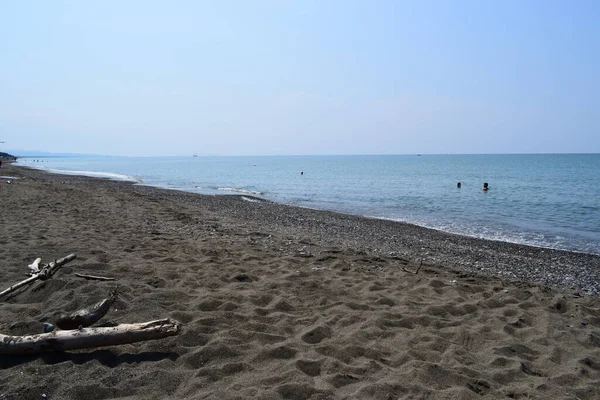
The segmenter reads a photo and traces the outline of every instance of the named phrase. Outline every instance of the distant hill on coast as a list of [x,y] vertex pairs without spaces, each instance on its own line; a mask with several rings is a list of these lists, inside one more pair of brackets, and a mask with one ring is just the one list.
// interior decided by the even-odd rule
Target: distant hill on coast
[[4,152],[0,152],[0,158],[16,158],[16,157],[8,153]]

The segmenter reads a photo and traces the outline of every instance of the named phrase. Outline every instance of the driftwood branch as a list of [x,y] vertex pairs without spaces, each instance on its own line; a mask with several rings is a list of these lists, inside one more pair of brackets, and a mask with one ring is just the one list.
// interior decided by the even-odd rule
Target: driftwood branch
[[181,331],[181,325],[175,320],[165,319],[142,323],[130,324],[121,324],[114,327],[103,327],[85,328],[77,330],[61,330],[37,335],[19,336],[0,335],[0,354],[23,355],[54,351],[60,351],[118,345],[134,343],[139,341],[154,340],[176,335]]
[[37,280],[44,280],[52,277],[53,274],[61,267],[65,264],[75,259],[76,255],[74,253],[67,256],[49,263],[45,266],[37,273],[36,273],[29,278],[23,281],[17,283],[11,286],[0,293],[0,297],[1,297],[12,292]]
[[25,280],[13,285],[1,292],[0,293],[0,297],[1,297],[14,291],[35,281],[39,279],[40,278],[36,275],[29,278]]
[[411,271],[404,268],[401,269],[405,272],[406,272],[414,274],[418,274],[421,268],[423,263],[423,259],[421,259],[419,265],[415,271]]
[[76,259],[76,254],[72,253],[62,258],[49,263],[43,268],[38,275],[47,275],[44,277],[40,277],[40,279],[47,279],[52,277],[56,271],[65,264],[72,261]]
[[83,278],[90,280],[110,281],[114,281],[116,279],[115,278],[99,276],[89,275],[85,274],[75,273],[75,276]]
[[77,329],[83,327],[88,327],[99,320],[107,313],[117,297],[117,288],[110,293],[108,298],[104,299],[97,303],[87,308],[85,308],[69,314],[64,314],[60,316],[56,322],[56,325],[61,329],[67,330],[72,329]]

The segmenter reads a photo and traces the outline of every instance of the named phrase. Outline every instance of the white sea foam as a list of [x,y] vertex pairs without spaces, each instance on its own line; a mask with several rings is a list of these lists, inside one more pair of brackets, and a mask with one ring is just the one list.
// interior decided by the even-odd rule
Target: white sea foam
[[262,195],[263,193],[264,192],[250,190],[237,188],[221,187],[217,188],[218,191],[225,191],[239,193],[254,195]]
[[569,247],[565,237],[537,232],[523,232],[512,230],[502,230],[498,231],[480,226],[473,227],[473,226],[433,223],[433,222],[421,219],[388,218],[387,217],[364,215],[365,217],[377,219],[394,221],[411,224],[443,232],[457,234],[479,239],[504,242],[522,245],[527,245],[542,248],[564,250],[583,253],[594,253],[594,249],[590,248],[585,251],[581,250],[577,250]]
[[250,202],[260,202],[259,200],[251,198],[245,196],[241,196],[242,200]]
[[68,170],[48,169],[47,171],[58,174],[69,175],[75,175],[92,177],[103,178],[114,180],[140,183],[142,181],[134,177],[122,174],[107,172],[88,171],[82,170]]

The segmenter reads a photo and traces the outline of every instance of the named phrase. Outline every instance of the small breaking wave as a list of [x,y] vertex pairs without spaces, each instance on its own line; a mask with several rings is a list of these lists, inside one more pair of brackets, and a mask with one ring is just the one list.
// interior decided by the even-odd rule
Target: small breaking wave
[[104,178],[114,180],[138,183],[142,181],[129,175],[107,172],[103,172],[79,170],[67,170],[49,169],[46,171],[58,174],[69,175],[75,175],[92,177],[99,178]]
[[263,193],[264,192],[237,188],[221,187],[217,188],[218,191],[225,191],[230,192],[247,194],[252,195],[262,195]]
[[254,198],[243,196],[241,196],[242,200],[249,202],[262,202],[259,200]]
[[263,195],[264,193],[265,192],[246,189],[239,188],[225,187],[198,185],[194,185],[195,190],[196,189],[202,189],[212,191],[228,192],[245,194],[248,195]]
[[411,224],[443,232],[461,235],[479,239],[504,242],[541,248],[593,254],[600,254],[598,247],[595,242],[581,239],[575,242],[575,246],[564,237],[560,235],[535,231],[520,231],[512,229],[508,227],[498,227],[493,228],[485,226],[475,225],[464,225],[457,223],[448,222],[444,223],[418,218],[402,218],[365,215],[365,217],[399,222]]

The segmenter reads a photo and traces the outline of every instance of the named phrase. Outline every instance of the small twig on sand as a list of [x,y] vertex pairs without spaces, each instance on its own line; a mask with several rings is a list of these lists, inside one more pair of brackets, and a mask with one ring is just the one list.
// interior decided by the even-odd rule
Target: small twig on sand
[[79,277],[91,280],[109,281],[113,281],[116,279],[111,277],[96,276],[78,273],[75,273],[76,276]]
[[418,274],[421,268],[423,263],[423,259],[421,257],[420,263],[418,267],[415,271],[411,271],[406,269],[404,267],[401,269],[405,272],[411,273],[414,274]]

